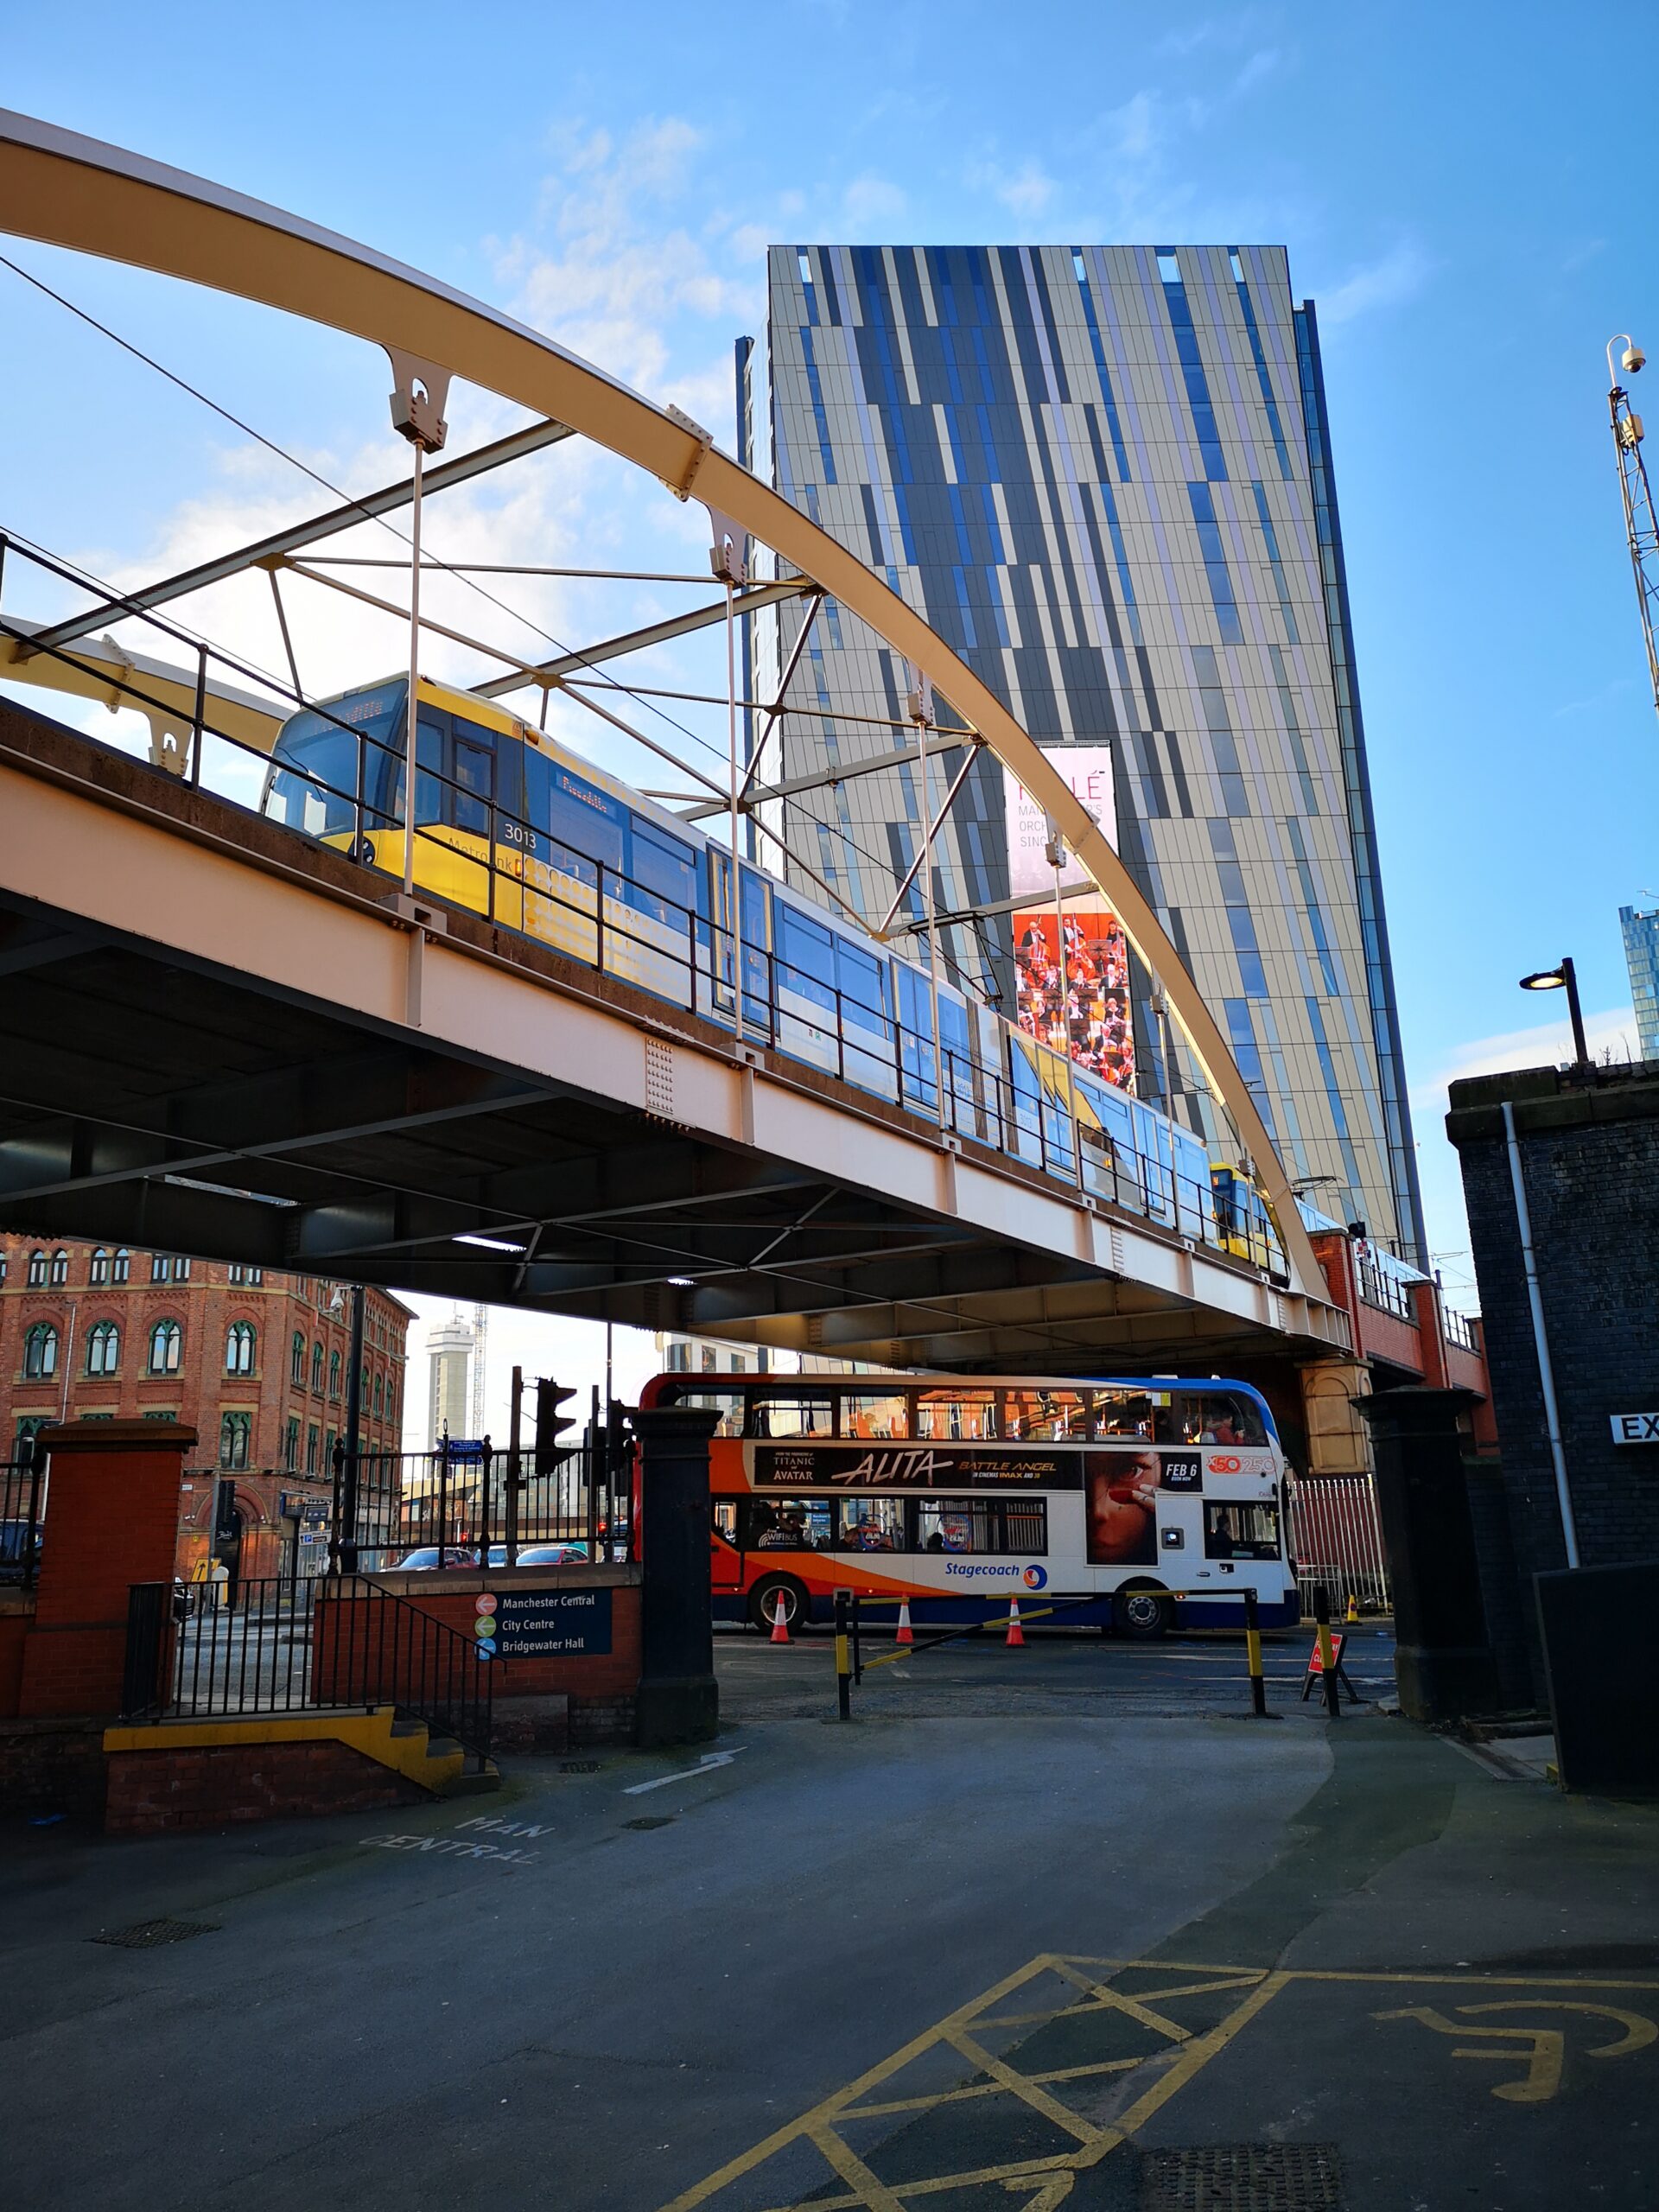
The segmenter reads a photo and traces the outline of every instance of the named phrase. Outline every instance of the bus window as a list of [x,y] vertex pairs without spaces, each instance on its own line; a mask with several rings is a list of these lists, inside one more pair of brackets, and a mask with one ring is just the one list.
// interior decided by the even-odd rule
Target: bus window
[[827,1394],[821,1395],[756,1396],[751,1402],[748,1433],[754,1438],[832,1438],[834,1434],[834,1399]]
[[1206,1503],[1205,1509],[1205,1552],[1207,1558],[1223,1560],[1274,1560],[1280,1557],[1278,1509],[1270,1503]]
[[864,1552],[895,1552],[907,1549],[905,1500],[893,1497],[866,1497],[839,1500],[841,1522],[838,1549]]
[[1238,1446],[1264,1446],[1268,1440],[1260,1409],[1254,1402],[1234,1393],[1178,1393],[1173,1402],[1169,1441]]
[[717,1498],[712,1501],[712,1524],[715,1534],[728,1543],[735,1546],[737,1541],[738,1503],[734,1498]]
[[918,1548],[924,1553],[970,1554],[1001,1551],[995,1506],[988,1501],[935,1499],[931,1497],[919,1503],[918,1514]]
[[715,1439],[740,1439],[743,1433],[744,1399],[740,1393],[702,1390],[694,1390],[675,1395],[667,1402],[680,1406],[705,1408],[718,1410],[721,1415],[720,1424],[715,1433]]
[[1084,1440],[1088,1432],[1088,1402],[1085,1396],[1072,1392],[1012,1391],[1005,1392],[1003,1435],[1011,1440],[1036,1441]]
[[1128,1389],[1103,1389],[1094,1392],[1093,1435],[1098,1441],[1114,1438],[1150,1439],[1153,1433],[1154,1406],[1167,1404],[1167,1394]]
[[996,1437],[995,1395],[992,1390],[925,1389],[917,1395],[915,1436],[918,1440],[944,1441],[982,1441]]
[[753,1498],[743,1502],[743,1548],[747,1550],[828,1550],[831,1544],[831,1505],[829,1500],[797,1498],[777,1501]]
[[842,1435],[849,1440],[906,1440],[909,1433],[908,1405],[905,1395],[895,1393],[865,1395],[848,1393],[842,1399]]
[[1047,1553],[1046,1499],[1021,1499],[1003,1501],[1001,1508],[1004,1536],[1004,1549],[1012,1553],[1042,1555]]

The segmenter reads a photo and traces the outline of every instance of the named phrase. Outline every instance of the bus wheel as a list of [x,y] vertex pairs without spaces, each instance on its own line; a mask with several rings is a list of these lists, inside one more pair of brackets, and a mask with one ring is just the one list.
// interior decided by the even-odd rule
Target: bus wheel
[[1114,1625],[1120,1635],[1136,1640],[1154,1640],[1166,1635],[1172,1623],[1173,1611],[1167,1598],[1154,1589],[1142,1587],[1118,1592],[1113,1602]]
[[749,1617],[753,1626],[768,1633],[775,1624],[777,1606],[781,1595],[785,1627],[792,1636],[807,1624],[810,1605],[804,1587],[791,1577],[772,1576],[757,1584],[749,1597]]

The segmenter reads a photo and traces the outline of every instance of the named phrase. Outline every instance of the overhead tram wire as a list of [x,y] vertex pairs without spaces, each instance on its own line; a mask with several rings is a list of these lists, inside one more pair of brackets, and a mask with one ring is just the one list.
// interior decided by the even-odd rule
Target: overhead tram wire
[[[220,403],[16,261],[0,252],[0,264],[36,290],[328,493],[340,505],[357,509],[363,520],[377,524],[405,547],[411,541],[386,518],[370,512],[356,498]],[[621,681],[537,621],[477,582],[474,576],[433,555],[422,565],[435,567],[473,590],[510,619],[524,624],[561,653],[579,661],[596,684],[621,693],[724,764],[723,752],[657,704],[655,699]],[[796,798],[789,801],[810,825],[841,841],[881,874],[892,874],[891,862],[861,845],[843,824],[822,820]],[[280,692],[287,687],[264,671],[250,666],[245,671]],[[947,953],[944,957],[963,986],[984,995]],[[198,637],[197,642],[219,652],[208,639]],[[219,656],[234,664],[231,655]]]

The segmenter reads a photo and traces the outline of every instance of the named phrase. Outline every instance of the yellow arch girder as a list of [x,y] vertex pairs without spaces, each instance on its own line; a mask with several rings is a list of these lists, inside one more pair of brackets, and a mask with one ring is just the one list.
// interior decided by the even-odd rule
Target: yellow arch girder
[[1113,907],[1141,960],[1159,981],[1208,1084],[1230,1115],[1277,1219],[1296,1289],[1323,1300],[1325,1285],[1271,1138],[1198,987],[1109,842],[1015,717],[931,628],[853,553],[677,417],[501,312],[313,223],[161,163],[32,118],[0,109],[0,229],[184,279],[332,327],[476,384],[568,425],[762,541],[865,621],[951,702],[1058,826],[1066,844]]

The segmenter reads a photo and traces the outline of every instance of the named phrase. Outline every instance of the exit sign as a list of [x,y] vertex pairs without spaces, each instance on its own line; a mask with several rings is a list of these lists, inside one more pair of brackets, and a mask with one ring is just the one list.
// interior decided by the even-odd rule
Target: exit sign
[[1621,1445],[1646,1444],[1659,1444],[1659,1411],[1611,1414],[1610,1418],[1614,1443]]

